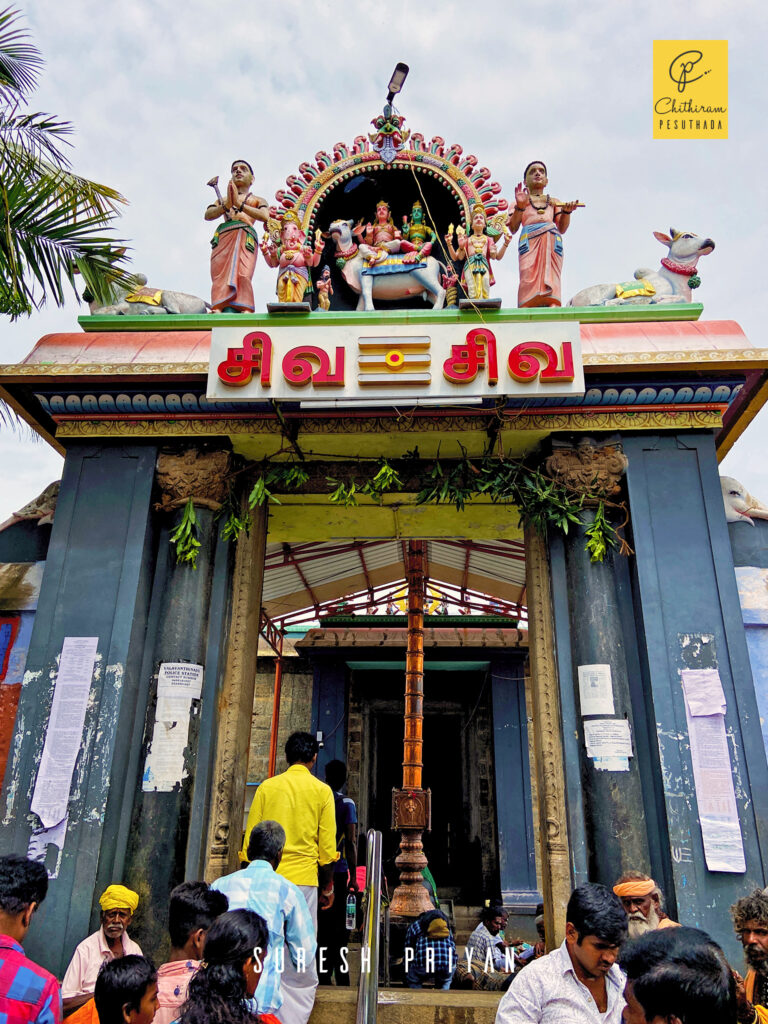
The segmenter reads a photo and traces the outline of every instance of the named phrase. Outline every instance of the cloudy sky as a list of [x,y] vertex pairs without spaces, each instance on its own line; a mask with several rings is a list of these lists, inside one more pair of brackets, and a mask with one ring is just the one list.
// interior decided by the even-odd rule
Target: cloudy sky
[[[564,297],[596,282],[630,278],[636,266],[655,265],[664,252],[651,233],[672,227],[712,237],[718,248],[700,264],[705,319],[737,319],[752,342],[768,347],[759,310],[766,280],[763,232],[766,228],[766,5],[754,0],[729,7],[719,0],[647,0],[642,5],[589,0],[578,3],[454,2],[271,0],[248,4],[136,0],[121,4],[92,0],[30,0],[23,8],[33,38],[48,61],[32,106],[70,120],[76,129],[72,159],[77,172],[120,189],[130,202],[117,229],[131,243],[135,270],[147,273],[150,284],[209,296],[209,228],[201,214],[213,195],[205,183],[215,173],[225,180],[231,159],[244,156],[256,169],[255,191],[270,200],[299,163],[365,131],[382,106],[393,64],[404,60],[412,69],[398,104],[408,128],[459,143],[489,168],[510,202],[524,166],[534,157],[547,161],[552,195],[584,201],[565,238]],[[652,43],[654,39],[729,40],[729,140],[653,141],[651,104]],[[61,460],[46,447],[1,428],[0,522],[60,474]],[[47,332],[79,330],[74,300],[64,310],[47,309],[20,323],[0,325],[3,362],[16,362]],[[764,458],[768,412],[758,416],[722,468],[768,502],[768,467]],[[518,283],[514,247],[496,270],[496,293],[513,306]],[[257,309],[274,294],[274,274],[259,260],[255,280]]]

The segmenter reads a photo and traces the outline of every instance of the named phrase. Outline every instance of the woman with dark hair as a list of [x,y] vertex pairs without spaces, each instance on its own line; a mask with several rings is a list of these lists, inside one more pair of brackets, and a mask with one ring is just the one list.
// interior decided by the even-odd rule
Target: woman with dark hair
[[239,909],[221,914],[211,925],[207,933],[200,967],[190,980],[187,1001],[182,1009],[178,1024],[280,1024],[272,1014],[257,1015],[249,1002],[256,992],[268,943],[268,929],[262,917],[250,910]]

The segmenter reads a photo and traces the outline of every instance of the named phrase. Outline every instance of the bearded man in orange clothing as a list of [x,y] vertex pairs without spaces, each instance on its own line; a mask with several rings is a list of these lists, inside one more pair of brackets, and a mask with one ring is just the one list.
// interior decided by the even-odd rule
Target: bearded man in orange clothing
[[635,939],[653,930],[680,926],[677,922],[672,921],[663,910],[663,896],[661,890],[650,876],[639,872],[626,872],[613,887],[613,891],[620,899],[628,917],[628,935],[630,939]]
[[737,997],[739,1006],[738,1021],[753,1024],[768,1024],[768,890],[756,889],[749,895],[737,901],[730,909],[736,934],[743,946],[748,970],[744,981],[737,975]]

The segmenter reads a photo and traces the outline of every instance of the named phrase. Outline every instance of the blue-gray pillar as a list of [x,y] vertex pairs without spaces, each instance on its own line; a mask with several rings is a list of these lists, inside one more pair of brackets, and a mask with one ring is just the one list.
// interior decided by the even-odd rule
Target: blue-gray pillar
[[[623,436],[633,535],[637,626],[644,643],[642,666],[650,722],[656,732],[655,769],[662,781],[679,921],[705,929],[722,944],[728,956],[738,963],[742,952],[733,935],[728,908],[738,898],[764,882],[768,815],[768,773],[719,482],[713,435],[708,433]],[[746,863],[745,873],[713,872],[707,869],[699,823],[680,673],[683,668],[705,664],[688,653],[706,649],[709,663],[718,667],[727,705],[725,720]]]
[[537,887],[530,777],[524,671],[522,659],[510,657],[504,660],[494,659],[491,668],[491,687],[494,741],[494,762],[500,882],[504,905],[516,908],[516,912],[533,912],[542,899]]
[[153,446],[73,445],[68,450],[30,647],[2,800],[1,852],[26,852],[32,829],[40,824],[29,808],[47,728],[59,658],[65,637],[98,636],[98,650],[84,726],[82,748],[73,772],[68,809],[68,825],[60,861],[53,846],[48,848],[47,865],[59,870],[25,943],[27,954],[61,977],[76,944],[92,929],[92,907],[101,890],[114,879],[127,839],[123,814],[124,804],[132,802],[133,784],[127,780],[132,722],[137,714],[143,715],[146,697],[140,675],[153,566],[151,504],[156,450]]
[[768,751],[768,521],[754,518],[752,525],[747,520],[728,524],[744,625],[746,630],[750,661],[762,728],[764,744]]
[[[629,722],[631,738],[635,735],[622,621],[616,585],[614,559],[623,557],[608,551],[602,562],[593,563],[586,547],[586,529],[594,522],[595,512],[586,508],[582,513],[582,525],[572,526],[564,543],[570,631],[571,665],[576,713],[574,722],[579,742],[579,754],[590,879],[610,886],[627,870],[648,872],[650,860],[637,750],[633,745],[634,756],[621,763],[628,770],[604,770],[597,767],[597,760],[588,755],[584,739],[585,722],[593,720],[623,719]],[[609,666],[614,713],[585,715],[580,703],[578,668],[590,665]]]
[[[166,908],[170,891],[190,873],[195,877],[202,876],[217,711],[215,699],[222,658],[212,663],[208,652],[211,633],[223,641],[227,604],[225,592],[229,579],[228,545],[217,541],[218,525],[215,512],[226,493],[229,454],[200,448],[178,453],[165,452],[159,457],[157,474],[165,502],[176,506],[162,534],[157,556],[158,570],[151,613],[158,626],[152,649],[148,644],[144,672],[152,679],[142,734],[134,734],[141,753],[125,872],[126,883],[140,894],[140,902],[133,929],[146,954],[160,960],[169,947],[166,918],[157,908]],[[151,780],[149,750],[155,759],[165,728],[156,724],[160,666],[171,662],[203,666],[200,698],[191,699],[183,719],[172,726],[183,740],[183,755],[170,772]],[[196,565],[178,561],[169,548],[167,532],[178,528],[191,499],[196,519]]]

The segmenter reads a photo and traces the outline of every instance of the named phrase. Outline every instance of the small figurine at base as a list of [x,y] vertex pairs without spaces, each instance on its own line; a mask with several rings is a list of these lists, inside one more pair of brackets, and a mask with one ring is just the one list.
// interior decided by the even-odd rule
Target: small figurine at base
[[325,265],[322,270],[320,277],[316,282],[316,288],[318,300],[318,308],[326,313],[330,310],[330,299],[334,292],[331,280],[331,272],[329,266]]
[[211,312],[254,312],[254,300],[252,282],[258,251],[258,238],[253,226],[256,221],[267,222],[268,206],[266,200],[251,193],[250,188],[253,182],[253,170],[248,162],[238,159],[232,165],[226,196],[222,197],[218,188],[218,176],[207,183],[216,191],[217,201],[206,208],[205,220],[214,220],[223,216],[225,220],[217,228],[212,240],[211,269]]
[[441,281],[442,285],[446,292],[446,297],[445,304],[446,308],[453,308],[457,307],[458,295],[458,276],[452,266],[448,265],[446,272],[442,276]]
[[508,246],[510,238],[507,234],[498,249],[486,230],[487,220],[484,208],[478,203],[472,210],[472,233],[468,236],[460,224],[456,231],[458,248],[453,247],[453,225],[449,226],[445,239],[451,260],[466,260],[461,277],[461,282],[470,301],[490,300],[490,288],[495,282],[491,267],[491,260],[501,260]]
[[270,233],[264,237],[261,247],[269,267],[278,267],[278,274],[276,290],[279,304],[303,303],[306,292],[311,290],[310,268],[316,267],[319,263],[324,247],[319,230],[316,234],[315,249],[307,245],[298,216],[290,210],[282,216],[281,222],[270,221]]
[[543,192],[548,183],[546,165],[541,161],[532,161],[525,169],[524,182],[518,183],[515,193],[515,206],[512,210],[507,223],[513,235],[523,226],[518,244],[520,276],[517,307],[561,306],[561,279],[563,256],[562,236],[568,228],[572,211],[582,204],[577,201],[565,202],[552,198]]

